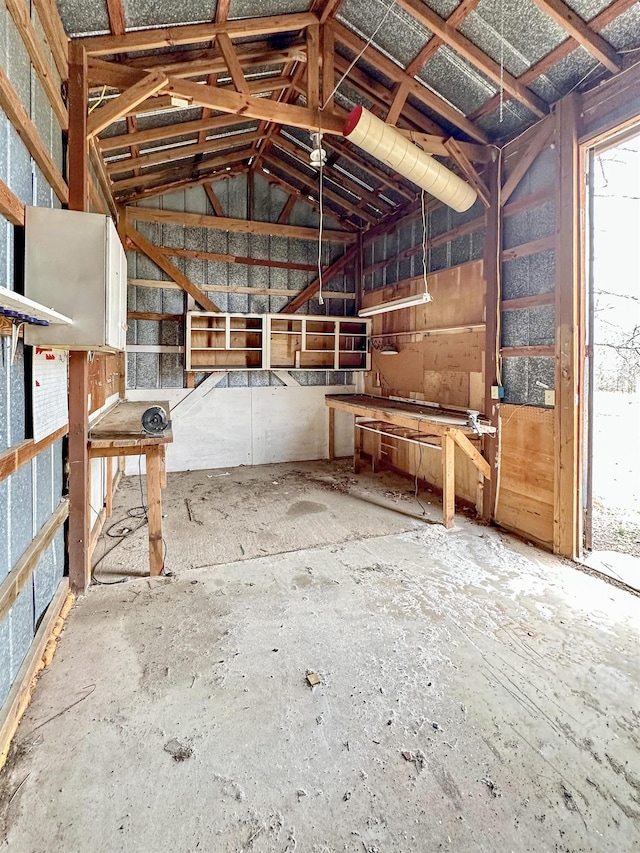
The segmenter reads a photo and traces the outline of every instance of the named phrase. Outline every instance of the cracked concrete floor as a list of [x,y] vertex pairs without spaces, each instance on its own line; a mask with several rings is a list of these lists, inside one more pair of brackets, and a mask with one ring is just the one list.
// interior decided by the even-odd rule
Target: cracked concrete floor
[[[19,729],[10,761],[0,779],[0,850],[77,853],[183,851],[274,853],[402,853],[494,851],[634,851],[640,844],[640,792],[639,599],[508,536],[457,516],[453,531],[409,517],[415,505],[400,496],[407,481],[379,478],[379,509],[363,500],[364,522],[346,538],[353,496],[329,487],[321,501],[302,474],[290,476],[286,506],[304,501],[327,504],[330,509],[296,516],[288,548],[266,556],[240,555],[203,569],[190,569],[194,523],[168,523],[175,576],[94,587],[72,610],[52,665],[45,671]],[[252,486],[237,485],[241,504],[260,495],[274,512],[267,483],[280,482],[282,465],[250,470]],[[122,545],[133,565],[140,565],[144,539]],[[313,525],[323,513],[333,512],[339,522],[325,521],[322,537]],[[360,487],[375,497],[375,477]],[[316,673],[321,683],[311,688],[306,673]],[[313,476],[330,476],[322,462]],[[231,541],[213,558],[238,545]]]

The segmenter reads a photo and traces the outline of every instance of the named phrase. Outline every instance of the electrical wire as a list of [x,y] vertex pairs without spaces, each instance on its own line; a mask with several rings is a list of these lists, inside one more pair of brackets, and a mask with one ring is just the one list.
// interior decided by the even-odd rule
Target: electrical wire
[[[324,221],[323,198],[324,168],[323,159],[321,155],[319,170],[319,222],[318,245],[318,252],[317,263],[319,283],[319,292],[318,301],[320,305],[324,305],[324,300],[322,292],[323,288],[322,254],[323,244],[323,233]],[[320,143],[320,150],[322,151],[321,141]]]
[[338,82],[330,94],[325,100],[320,109],[322,111],[334,96],[353,68],[364,54],[371,44],[373,40],[387,19],[394,7],[394,2],[391,0],[384,15],[374,31],[369,38],[360,52],[351,63]]
[[425,292],[428,302],[433,301],[428,289],[428,273],[430,270],[430,256],[431,248],[429,245],[429,236],[428,229],[429,219],[427,215],[425,203],[425,189],[421,190],[421,210],[423,231],[422,248],[423,271],[424,287]]
[[90,114],[101,104],[104,99],[107,87],[104,85],[101,93],[98,99],[88,110],[88,114]]

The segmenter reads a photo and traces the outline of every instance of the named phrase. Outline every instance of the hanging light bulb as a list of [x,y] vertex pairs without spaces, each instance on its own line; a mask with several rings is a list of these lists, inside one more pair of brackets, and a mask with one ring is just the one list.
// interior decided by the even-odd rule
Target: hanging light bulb
[[310,134],[313,147],[310,153],[310,164],[313,168],[318,169],[326,164],[327,152],[322,146],[322,132],[313,132]]

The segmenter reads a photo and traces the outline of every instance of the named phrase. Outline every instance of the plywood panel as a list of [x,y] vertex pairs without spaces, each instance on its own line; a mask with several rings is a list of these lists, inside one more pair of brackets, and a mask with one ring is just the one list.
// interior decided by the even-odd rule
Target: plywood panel
[[496,520],[499,524],[551,546],[553,542],[554,488],[554,410],[523,406],[502,406],[501,418],[500,484]]

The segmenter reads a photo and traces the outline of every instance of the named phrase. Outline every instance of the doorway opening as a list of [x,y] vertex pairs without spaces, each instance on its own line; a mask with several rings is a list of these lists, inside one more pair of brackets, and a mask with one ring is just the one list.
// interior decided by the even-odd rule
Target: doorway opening
[[589,212],[587,356],[586,379],[588,394],[587,421],[587,479],[585,515],[585,545],[589,553],[587,564],[640,589],[640,398],[640,132],[636,128],[635,135],[616,140],[591,151],[589,158]]

